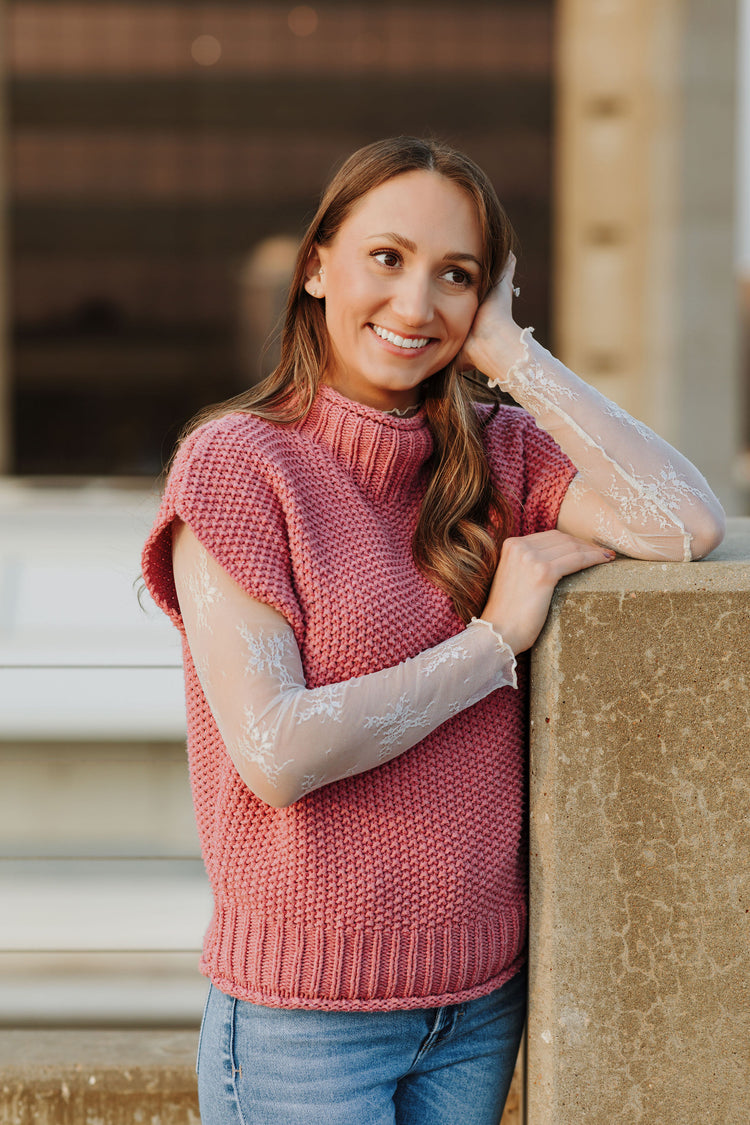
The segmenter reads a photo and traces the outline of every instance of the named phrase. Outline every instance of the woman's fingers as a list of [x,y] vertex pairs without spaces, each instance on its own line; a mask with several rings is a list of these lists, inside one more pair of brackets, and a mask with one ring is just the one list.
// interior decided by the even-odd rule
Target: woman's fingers
[[513,290],[513,280],[516,263],[515,257],[511,252],[499,281],[485,296],[478,308],[471,328],[457,359],[460,371],[480,367],[482,348],[492,341],[496,334],[514,323],[512,312]]
[[504,269],[498,284],[501,285],[507,282],[512,289],[517,260],[515,255],[511,252],[510,252]]
[[534,535],[507,539],[503,546],[503,553],[538,567],[543,571],[548,566],[554,574],[561,576],[614,557],[614,552],[609,549],[571,535],[555,530]]
[[520,553],[527,564],[535,565],[543,576],[548,571],[550,580],[556,583],[561,577],[615,558],[615,553],[609,549],[561,532],[552,531],[541,535],[550,537],[540,542],[529,542],[536,537],[530,536],[511,541],[510,552],[516,551]]
[[563,576],[614,559],[613,551],[556,530],[522,537],[510,538],[504,542],[498,567],[482,616],[496,625],[515,652],[523,651],[534,643],[545,621],[554,588]]

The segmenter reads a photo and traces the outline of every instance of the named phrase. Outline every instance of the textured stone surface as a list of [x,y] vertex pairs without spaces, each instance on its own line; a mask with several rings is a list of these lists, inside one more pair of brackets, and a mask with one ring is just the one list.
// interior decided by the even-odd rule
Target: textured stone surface
[[193,1032],[46,1031],[0,1031],[0,1121],[5,1125],[137,1125],[200,1125],[194,1065],[198,1034]]
[[[5,1125],[153,1125],[200,1125],[194,1064],[199,1032],[109,1031],[0,1031],[0,1122]],[[501,1125],[523,1125],[523,1052],[522,1048]]]
[[531,781],[531,966],[527,1090],[529,1125],[577,1125],[621,1122],[666,1125],[739,1125],[750,1120],[750,992],[747,979],[750,944],[750,521],[733,521],[728,541],[704,563],[666,565],[622,560],[563,582],[534,656]]

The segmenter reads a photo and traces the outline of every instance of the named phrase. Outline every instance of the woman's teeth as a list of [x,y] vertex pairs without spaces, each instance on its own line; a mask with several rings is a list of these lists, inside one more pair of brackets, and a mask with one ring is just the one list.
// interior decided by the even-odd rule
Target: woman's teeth
[[429,338],[404,338],[376,325],[372,325],[373,331],[381,338],[386,340],[399,347],[407,349],[414,349],[426,346],[429,342]]

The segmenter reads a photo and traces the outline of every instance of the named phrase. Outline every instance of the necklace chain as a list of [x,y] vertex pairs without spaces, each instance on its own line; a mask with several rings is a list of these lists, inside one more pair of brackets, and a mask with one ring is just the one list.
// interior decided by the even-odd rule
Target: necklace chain
[[395,408],[382,412],[390,415],[400,417],[408,417],[416,413],[420,408],[418,404],[401,409],[402,408]]

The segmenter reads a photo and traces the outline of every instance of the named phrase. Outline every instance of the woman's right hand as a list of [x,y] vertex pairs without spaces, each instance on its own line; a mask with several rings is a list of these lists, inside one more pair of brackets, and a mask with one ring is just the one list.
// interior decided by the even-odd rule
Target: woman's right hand
[[537,638],[545,622],[554,590],[559,580],[566,575],[609,561],[616,557],[612,551],[560,531],[551,530],[520,537],[507,538],[503,543],[500,559],[481,617],[496,628],[516,655],[530,648]]

